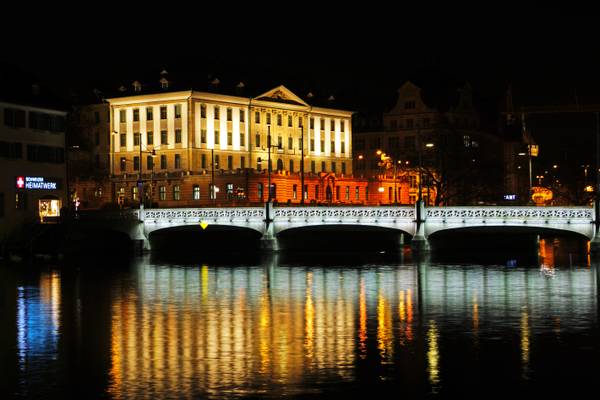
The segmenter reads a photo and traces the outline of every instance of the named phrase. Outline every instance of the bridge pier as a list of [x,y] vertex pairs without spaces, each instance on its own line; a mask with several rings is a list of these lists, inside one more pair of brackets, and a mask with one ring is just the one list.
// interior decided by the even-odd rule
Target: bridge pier
[[267,252],[276,252],[280,251],[278,238],[272,233],[272,228],[267,230],[267,232],[261,237],[260,242],[260,250]]
[[426,211],[422,200],[418,200],[415,204],[415,213],[416,217],[415,222],[416,226],[415,233],[411,241],[411,248],[413,252],[418,253],[425,253],[430,251],[430,246],[427,238],[424,231]]
[[590,253],[596,255],[600,255],[600,237],[596,232],[596,234],[590,241]]
[[273,220],[272,216],[274,215],[273,209],[273,205],[270,201],[265,204],[265,215],[266,217],[264,221],[265,225],[265,231],[263,235],[260,240],[260,249],[265,252],[275,252],[279,251],[279,244],[278,239],[274,233],[273,228]]

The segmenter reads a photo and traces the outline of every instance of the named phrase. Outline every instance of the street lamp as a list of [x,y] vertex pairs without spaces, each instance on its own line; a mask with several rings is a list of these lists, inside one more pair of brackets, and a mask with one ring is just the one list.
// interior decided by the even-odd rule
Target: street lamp
[[300,204],[303,205],[304,203],[305,196],[304,185],[304,165],[305,161],[304,154],[304,141],[303,124],[300,126],[301,130],[301,139],[300,143],[301,157],[300,167],[301,181],[301,199]]

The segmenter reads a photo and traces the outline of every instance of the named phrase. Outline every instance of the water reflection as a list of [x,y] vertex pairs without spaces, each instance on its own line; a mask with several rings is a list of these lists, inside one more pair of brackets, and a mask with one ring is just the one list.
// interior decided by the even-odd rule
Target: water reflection
[[429,380],[431,384],[433,393],[437,393],[439,389],[440,379],[440,369],[439,371],[440,355],[438,346],[439,334],[435,320],[431,320],[429,323],[429,328],[427,332],[427,341],[428,349],[427,353],[428,369]]
[[53,362],[57,359],[59,333],[60,329],[61,281],[59,272],[41,272],[38,283],[17,287],[17,306],[16,333],[18,365],[22,378],[20,384],[23,395],[29,392],[31,388],[41,384],[42,377],[45,373],[43,365],[38,360]]
[[[108,296],[94,300],[104,304],[91,310],[106,308],[106,319],[100,319],[92,335],[105,336],[111,358],[103,371],[102,395],[117,399],[267,397],[304,396],[340,390],[353,394],[355,389],[384,382],[401,391],[411,387],[418,395],[452,392],[453,382],[460,386],[479,380],[484,383],[554,381],[543,372],[583,361],[586,368],[577,372],[584,375],[600,368],[600,346],[593,340],[581,345],[582,338],[597,338],[597,278],[595,266],[561,264],[564,255],[549,250],[561,243],[540,241],[540,264],[528,268],[497,265],[389,264],[331,267],[304,264],[284,265],[269,261],[256,266],[164,265],[143,258],[131,271],[99,283],[83,275],[74,280],[77,285],[104,285]],[[80,314],[69,314],[67,304],[81,294],[67,287],[74,283],[57,272],[42,272],[34,283],[16,282],[16,347],[24,397],[48,397],[68,391],[50,385],[57,373],[56,359],[70,360],[61,344],[75,340],[72,318],[81,318],[83,326],[99,316],[82,306]],[[39,379],[38,392],[32,391],[32,377]],[[542,268],[551,268],[553,275],[546,274]]]

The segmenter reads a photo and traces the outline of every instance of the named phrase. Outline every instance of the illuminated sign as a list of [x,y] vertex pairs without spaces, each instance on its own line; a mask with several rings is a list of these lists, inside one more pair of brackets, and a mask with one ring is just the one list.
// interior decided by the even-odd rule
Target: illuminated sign
[[16,186],[18,189],[51,190],[56,190],[58,186],[57,182],[52,180],[46,180],[46,178],[42,177],[18,176],[16,179]]
[[507,194],[503,196],[504,200],[516,200],[517,195],[515,194]]

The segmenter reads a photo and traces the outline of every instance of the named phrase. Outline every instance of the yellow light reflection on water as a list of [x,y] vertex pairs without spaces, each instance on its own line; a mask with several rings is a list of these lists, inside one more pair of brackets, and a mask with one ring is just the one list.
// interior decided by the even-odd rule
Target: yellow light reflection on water
[[521,339],[520,346],[521,352],[522,374],[524,378],[528,377],[529,364],[530,356],[530,337],[529,314],[528,309],[524,307],[521,313],[520,331],[521,335]]
[[428,350],[427,355],[428,365],[429,381],[431,385],[435,388],[439,385],[440,381],[440,373],[439,369],[440,355],[438,345],[439,335],[435,320],[431,320],[429,324],[429,328],[427,334],[427,338]]
[[360,280],[359,307],[359,355],[361,359],[365,359],[367,355],[367,315],[367,309],[365,287],[365,283],[363,277]]
[[479,316],[479,307],[477,294],[477,290],[474,290],[472,301],[472,308],[473,330],[473,334],[475,347],[479,345],[479,323],[480,325]]
[[386,363],[391,361],[393,356],[393,341],[391,313],[389,309],[389,305],[381,290],[378,292],[377,313],[377,319],[378,323],[377,328],[377,337],[378,347],[382,363]]
[[305,338],[306,356],[310,361],[313,357],[314,347],[314,321],[315,313],[313,301],[312,296],[312,272],[308,272],[306,278],[306,289],[305,312]]

